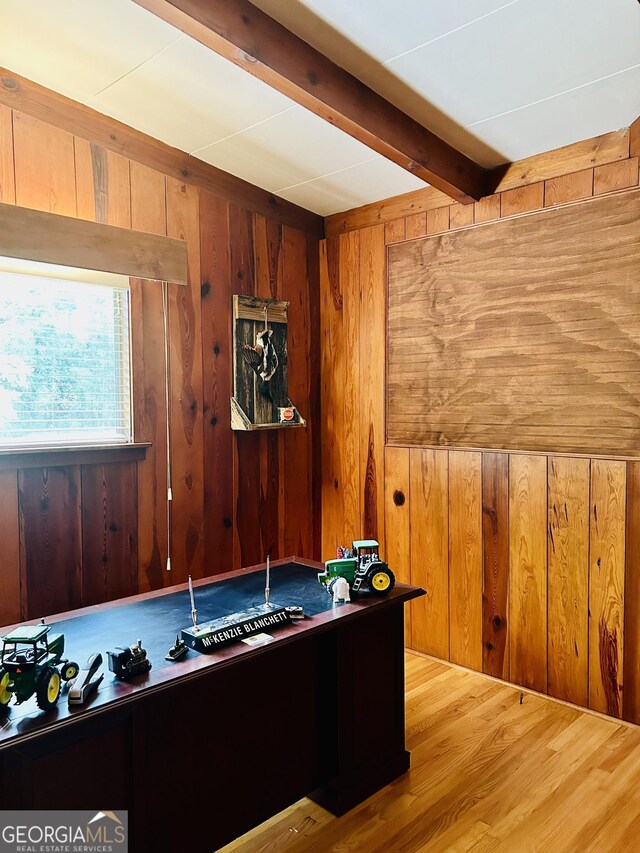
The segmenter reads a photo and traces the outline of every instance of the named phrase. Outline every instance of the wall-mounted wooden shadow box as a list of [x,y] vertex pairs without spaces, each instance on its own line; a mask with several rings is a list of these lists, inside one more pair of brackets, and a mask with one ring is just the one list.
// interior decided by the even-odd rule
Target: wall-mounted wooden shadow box
[[288,370],[287,315],[289,302],[239,295],[233,295],[233,395],[231,402],[231,425],[233,430],[246,431],[307,426],[305,422],[288,396]]

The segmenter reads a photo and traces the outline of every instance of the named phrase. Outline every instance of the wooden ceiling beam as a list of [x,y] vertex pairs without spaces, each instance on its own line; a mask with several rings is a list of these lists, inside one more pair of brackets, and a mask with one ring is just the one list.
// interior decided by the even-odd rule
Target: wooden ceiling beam
[[182,31],[408,171],[460,202],[469,204],[485,195],[486,172],[482,167],[448,144],[246,0],[134,0],[136,3]]

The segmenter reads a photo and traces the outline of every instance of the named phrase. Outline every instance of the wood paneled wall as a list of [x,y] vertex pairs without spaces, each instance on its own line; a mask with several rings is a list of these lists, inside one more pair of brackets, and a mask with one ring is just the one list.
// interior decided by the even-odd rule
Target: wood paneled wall
[[[225,183],[224,196],[159,171],[63,129],[71,108],[66,101],[59,127],[0,104],[0,201],[184,239],[188,248],[189,286],[169,285],[171,467],[173,494],[171,517],[171,571],[166,570],[168,543],[166,516],[167,470],[162,298],[159,284],[132,280],[132,344],[135,438],[151,444],[144,462],[0,471],[0,532],[4,544],[0,562],[0,625],[159,587],[261,561],[266,554],[319,556],[319,479],[314,486],[314,465],[319,469],[319,362],[316,343],[319,332],[318,242],[303,226],[299,229],[245,207],[246,186],[235,204]],[[230,430],[231,360],[231,294],[256,294],[290,301],[289,381],[292,398],[309,423],[306,430],[237,434]],[[58,96],[52,96],[52,115],[58,108]]]
[[392,447],[386,447],[387,469],[386,496],[402,494],[403,500],[386,499],[387,556],[392,566],[428,593],[412,607],[409,643],[415,649],[616,717],[639,722],[640,681],[637,669],[639,648],[636,627],[640,610],[637,582],[640,555],[637,531],[639,463],[597,458]]
[[634,130],[610,135],[520,164],[521,186],[516,183],[514,167],[505,178],[505,190],[472,206],[449,204],[441,194],[426,190],[333,217],[327,223],[328,239],[321,246],[322,408],[322,551],[325,559],[354,536],[378,536],[399,579],[423,585],[428,594],[412,604],[407,635],[408,646],[618,717],[640,721],[640,462],[549,454],[487,452],[470,449],[385,446],[386,281],[385,245],[573,201],[576,220],[581,217],[581,199],[638,186],[639,135]]

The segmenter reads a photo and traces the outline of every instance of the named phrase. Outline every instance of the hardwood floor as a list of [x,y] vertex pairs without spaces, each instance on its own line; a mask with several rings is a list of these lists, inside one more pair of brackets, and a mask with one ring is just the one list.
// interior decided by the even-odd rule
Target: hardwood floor
[[517,688],[429,658],[407,653],[406,689],[407,745],[412,754],[412,771],[339,819],[306,798],[226,847],[223,851],[286,851],[290,853],[348,853],[402,853],[450,851],[486,851],[576,853],[625,853],[640,850],[640,728],[601,717],[529,692],[522,695]]

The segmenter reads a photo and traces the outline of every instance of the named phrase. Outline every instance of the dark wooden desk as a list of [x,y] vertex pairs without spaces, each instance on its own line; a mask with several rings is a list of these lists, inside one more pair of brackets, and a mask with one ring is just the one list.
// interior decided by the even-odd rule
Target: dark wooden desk
[[[362,595],[356,602],[335,606],[314,578],[319,564],[293,558],[273,563],[271,599],[279,604],[303,604],[310,618],[275,631],[273,644],[251,648],[240,641],[207,656],[191,651],[181,663],[168,663],[163,658],[178,629],[189,624],[189,600],[185,585],[52,617],[67,638],[67,654],[82,665],[91,652],[106,650],[142,638],[154,666],[150,674],[127,684],[114,681],[108,670],[99,692],[88,707],[69,710],[64,693],[55,711],[40,713],[32,702],[10,707],[0,722],[0,794],[3,808],[128,809],[133,851],[212,851],[306,795],[338,815],[409,769],[409,753],[405,750],[404,711],[403,605],[424,591],[400,584],[384,599]],[[264,572],[258,567],[196,582],[196,601],[201,621],[255,604],[263,598]]]

